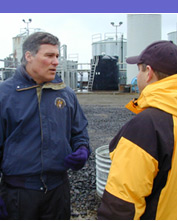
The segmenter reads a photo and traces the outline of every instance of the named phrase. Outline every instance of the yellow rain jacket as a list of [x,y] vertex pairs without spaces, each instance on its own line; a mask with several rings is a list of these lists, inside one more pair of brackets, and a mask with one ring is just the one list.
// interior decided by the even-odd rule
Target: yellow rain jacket
[[162,220],[177,220],[177,73],[147,86],[142,92],[139,98],[129,103],[126,107],[137,114],[134,118],[127,123],[112,140],[109,147],[110,151],[110,155],[112,162],[107,182],[101,204],[98,210],[98,219],[106,219],[110,220],[117,219],[142,219],[151,220],[155,219]]

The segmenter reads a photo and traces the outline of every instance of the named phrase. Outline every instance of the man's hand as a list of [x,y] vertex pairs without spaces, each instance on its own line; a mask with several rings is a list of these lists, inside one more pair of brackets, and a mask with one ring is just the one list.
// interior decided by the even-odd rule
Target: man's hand
[[88,150],[85,146],[82,146],[79,148],[74,152],[66,157],[64,163],[67,168],[70,168],[74,170],[78,170],[82,168],[85,164],[85,163],[87,160],[89,155],[89,151]]

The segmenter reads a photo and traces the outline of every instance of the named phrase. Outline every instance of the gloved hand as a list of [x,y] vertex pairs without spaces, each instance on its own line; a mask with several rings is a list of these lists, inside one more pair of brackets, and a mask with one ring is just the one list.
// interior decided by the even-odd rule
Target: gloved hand
[[67,168],[70,168],[74,170],[78,170],[82,168],[85,164],[85,163],[87,160],[89,155],[89,151],[88,150],[85,146],[82,146],[80,147],[74,152],[66,157],[65,156],[65,160],[64,163]]
[[1,197],[0,195],[0,218],[1,220],[6,219],[8,215],[4,201]]

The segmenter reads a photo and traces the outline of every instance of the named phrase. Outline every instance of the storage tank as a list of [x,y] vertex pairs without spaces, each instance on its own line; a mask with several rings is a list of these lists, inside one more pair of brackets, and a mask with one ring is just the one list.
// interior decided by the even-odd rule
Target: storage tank
[[172,32],[168,33],[168,40],[173,41],[173,43],[177,45],[177,31]]
[[18,62],[19,63],[20,63],[22,56],[22,47],[23,43],[27,36],[23,34],[20,34],[15,37],[13,37],[13,50],[14,58],[16,58]]
[[[152,42],[161,40],[161,15],[159,14],[128,14],[127,17],[127,57],[138,55],[140,54],[142,50],[152,43]],[[131,84],[132,79],[138,74],[138,69],[137,65],[133,65],[127,64],[127,84]]]
[[118,80],[119,72],[118,61],[118,57],[116,56],[111,56],[106,55],[102,56],[94,56],[95,60],[97,60],[96,57],[98,58],[98,63],[97,61],[96,66],[94,72],[94,77],[92,86],[92,90],[118,90]]
[[126,38],[125,40],[123,35],[122,34],[120,38],[116,39],[113,37],[107,37],[107,33],[104,35],[106,35],[104,40],[101,40],[101,36],[100,39],[98,41],[94,41],[92,44],[92,57],[96,56],[105,55],[114,56],[118,56],[119,58],[119,62],[122,63],[124,62],[125,64],[125,60],[127,49],[127,45]]

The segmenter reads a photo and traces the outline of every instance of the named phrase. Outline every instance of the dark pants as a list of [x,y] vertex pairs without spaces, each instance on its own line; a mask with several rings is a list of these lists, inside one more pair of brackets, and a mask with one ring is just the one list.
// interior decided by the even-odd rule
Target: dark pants
[[39,191],[20,188],[15,187],[15,188],[10,186],[6,184],[1,184],[1,195],[5,202],[8,214],[8,219],[11,220],[65,220],[70,219],[70,192],[69,183],[68,181],[56,188],[46,193]]

